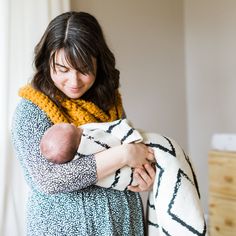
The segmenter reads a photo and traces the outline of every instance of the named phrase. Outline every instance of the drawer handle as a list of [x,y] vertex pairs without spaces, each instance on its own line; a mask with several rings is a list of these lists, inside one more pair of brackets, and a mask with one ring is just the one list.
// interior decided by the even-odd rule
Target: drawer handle
[[224,180],[229,183],[232,183],[233,181],[233,177],[231,176],[224,176]]
[[225,225],[230,226],[228,227],[232,227],[234,225],[233,221],[229,219],[225,219]]

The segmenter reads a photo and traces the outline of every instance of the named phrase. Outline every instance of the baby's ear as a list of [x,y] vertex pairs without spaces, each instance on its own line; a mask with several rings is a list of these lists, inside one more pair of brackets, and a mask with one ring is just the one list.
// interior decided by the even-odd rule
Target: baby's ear
[[81,136],[83,132],[83,130],[81,127],[77,127],[77,128],[79,132]]

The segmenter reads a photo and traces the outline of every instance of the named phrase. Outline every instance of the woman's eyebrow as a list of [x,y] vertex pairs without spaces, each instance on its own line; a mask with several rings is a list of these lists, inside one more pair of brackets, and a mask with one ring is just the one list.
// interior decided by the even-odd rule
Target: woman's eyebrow
[[69,68],[61,64],[57,63],[54,64],[56,65],[67,69]]

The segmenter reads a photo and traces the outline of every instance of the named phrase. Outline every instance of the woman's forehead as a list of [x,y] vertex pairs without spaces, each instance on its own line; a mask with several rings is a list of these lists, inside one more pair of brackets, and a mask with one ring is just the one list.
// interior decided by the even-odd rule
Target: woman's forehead
[[71,55],[63,48],[61,48],[54,53],[53,58],[53,63],[56,64],[62,65],[69,68],[82,68],[89,67],[96,68],[96,58],[92,56],[91,56],[89,61],[82,61],[82,59]]
[[66,66],[70,66],[67,58],[69,57],[67,56],[64,49],[59,49],[59,50],[55,52],[54,59],[55,63],[56,63]]

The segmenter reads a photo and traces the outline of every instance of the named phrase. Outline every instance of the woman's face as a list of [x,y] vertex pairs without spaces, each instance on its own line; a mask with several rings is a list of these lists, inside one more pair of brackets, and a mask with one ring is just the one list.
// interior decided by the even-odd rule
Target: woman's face
[[74,99],[78,99],[90,89],[95,81],[96,75],[96,59],[93,59],[94,66],[95,70],[95,76],[94,74],[90,72],[87,74],[83,74],[76,70],[70,67],[66,61],[66,59],[65,54],[63,48],[56,53],[55,58],[55,71],[51,63],[50,68],[50,74],[53,81],[56,87],[60,90],[66,95],[70,98]]

